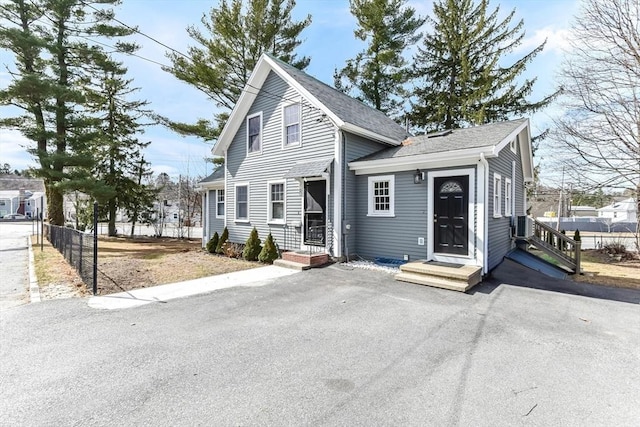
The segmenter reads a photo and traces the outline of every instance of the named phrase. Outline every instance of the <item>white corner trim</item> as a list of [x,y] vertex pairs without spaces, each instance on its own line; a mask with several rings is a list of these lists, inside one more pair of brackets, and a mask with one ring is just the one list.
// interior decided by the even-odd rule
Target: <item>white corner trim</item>
[[335,166],[333,172],[334,172],[333,189],[332,193],[333,197],[333,224],[333,240],[334,256],[338,258],[343,256],[342,242],[343,242],[342,224],[343,216],[342,205],[343,191],[342,184],[344,179],[347,179],[343,176],[344,162],[344,158],[343,147],[344,143],[342,133],[337,126],[334,126],[334,162]]

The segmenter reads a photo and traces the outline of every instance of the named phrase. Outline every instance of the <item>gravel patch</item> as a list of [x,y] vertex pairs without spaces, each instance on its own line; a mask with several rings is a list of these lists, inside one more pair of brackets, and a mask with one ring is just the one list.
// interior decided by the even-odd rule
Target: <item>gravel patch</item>
[[343,266],[368,270],[381,271],[390,274],[396,274],[400,273],[400,269],[398,268],[383,266],[378,265],[370,261],[362,260],[356,260],[358,261],[353,261],[342,263]]

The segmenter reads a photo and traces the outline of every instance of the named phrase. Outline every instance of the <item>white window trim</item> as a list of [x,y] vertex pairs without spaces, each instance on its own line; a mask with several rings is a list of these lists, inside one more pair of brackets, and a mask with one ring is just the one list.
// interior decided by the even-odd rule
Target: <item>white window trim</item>
[[515,137],[512,141],[510,141],[509,147],[510,145],[510,150],[515,154],[517,154],[517,150],[518,138],[516,135],[516,139]]
[[[216,189],[215,192],[215,217],[218,218],[224,218],[226,213],[226,203],[227,195],[225,190],[223,189]],[[218,206],[220,202],[218,197],[220,191],[225,191],[223,204],[224,204],[223,214],[221,215],[218,214]]]
[[[282,106],[281,114],[282,118],[281,120],[282,124],[282,149],[286,149],[297,148],[302,146],[302,101],[298,102],[291,102]],[[285,113],[285,108],[298,104],[298,109],[299,119],[298,123],[299,129],[299,142],[292,144],[287,144],[286,141],[287,134],[286,136]]]
[[[368,177],[368,212],[367,216],[372,217],[395,217],[395,175],[384,175],[382,176],[372,176]],[[389,181],[389,211],[375,211],[374,188],[374,182]]]
[[[267,189],[268,211],[268,224],[276,224],[281,225],[286,223],[286,218],[287,206],[286,199],[287,189],[286,180],[278,180],[276,181],[267,181]],[[283,184],[283,213],[284,215],[282,219],[272,219],[272,206],[271,194],[272,196],[271,187],[274,184]]]
[[505,180],[505,186],[504,184],[505,190],[504,205],[504,215],[508,217],[512,217],[512,205],[513,193],[512,182],[510,178],[505,177],[504,182]]
[[[502,178],[500,174],[494,172],[493,191],[493,217],[498,218],[502,217],[501,208],[502,202],[502,198],[501,194],[502,190]],[[496,195],[498,199],[496,200]]]
[[[246,148],[247,156],[257,155],[262,154],[263,146],[264,142],[263,115],[262,111],[259,112],[248,116],[247,115],[245,124],[246,130],[245,146]],[[260,117],[260,150],[256,151],[249,151],[249,120],[256,117]]]
[[[250,223],[250,186],[248,182],[234,183],[234,221],[237,223]],[[238,218],[237,199],[237,187],[247,187],[247,218]],[[228,198],[225,194],[225,204],[228,203]]]

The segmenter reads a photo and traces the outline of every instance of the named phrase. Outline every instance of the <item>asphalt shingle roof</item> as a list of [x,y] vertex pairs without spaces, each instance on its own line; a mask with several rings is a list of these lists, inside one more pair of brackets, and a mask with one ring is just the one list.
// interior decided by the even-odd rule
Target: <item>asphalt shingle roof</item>
[[333,158],[325,158],[309,161],[299,162],[294,165],[284,176],[286,178],[291,178],[312,177],[321,176],[327,169],[333,160]]
[[5,175],[0,177],[0,191],[17,191],[22,189],[34,192],[45,192],[44,181],[41,179],[31,178],[27,178],[15,175]]
[[500,142],[528,119],[524,118],[515,120],[492,123],[468,128],[458,129],[432,134],[422,135],[409,137],[405,145],[387,148],[355,160],[359,161],[378,160],[453,151],[472,148],[490,147]]
[[344,122],[352,124],[385,137],[395,140],[399,143],[410,135],[405,129],[383,113],[341,92],[288,64],[270,55],[270,58],[277,62],[280,67]]
[[207,183],[219,181],[224,179],[224,167],[220,166],[211,174],[199,182],[202,183]]

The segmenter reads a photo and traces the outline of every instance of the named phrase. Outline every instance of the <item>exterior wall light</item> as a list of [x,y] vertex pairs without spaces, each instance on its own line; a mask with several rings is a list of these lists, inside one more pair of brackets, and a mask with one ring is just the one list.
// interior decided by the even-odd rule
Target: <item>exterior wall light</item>
[[421,172],[420,169],[416,169],[416,171],[414,175],[414,184],[419,184],[425,179],[424,174],[424,172]]

